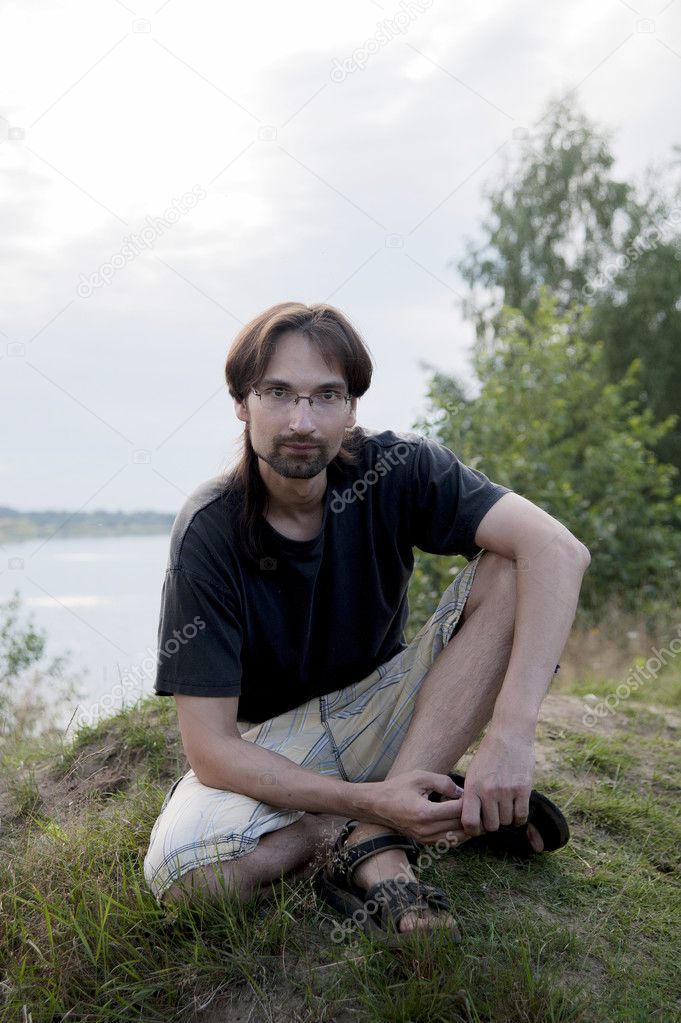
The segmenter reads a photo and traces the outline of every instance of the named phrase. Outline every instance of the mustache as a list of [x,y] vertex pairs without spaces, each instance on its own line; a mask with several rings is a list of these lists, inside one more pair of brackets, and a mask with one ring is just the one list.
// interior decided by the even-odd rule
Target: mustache
[[321,444],[306,441],[304,440],[292,440],[280,441],[281,445],[297,445],[309,447],[316,447],[318,448],[322,446]]

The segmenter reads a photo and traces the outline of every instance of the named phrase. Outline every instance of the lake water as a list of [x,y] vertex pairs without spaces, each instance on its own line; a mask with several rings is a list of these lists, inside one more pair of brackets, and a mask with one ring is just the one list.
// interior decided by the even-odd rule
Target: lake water
[[46,633],[44,664],[58,655],[70,652],[63,675],[77,674],[82,700],[72,703],[58,718],[65,724],[76,710],[75,721],[92,720],[116,708],[133,703],[139,695],[153,692],[157,632],[162,585],[169,548],[169,535],[36,540],[19,543],[6,543],[0,551],[0,602],[5,603],[17,589],[21,595],[20,622],[26,625],[30,619],[38,630]]

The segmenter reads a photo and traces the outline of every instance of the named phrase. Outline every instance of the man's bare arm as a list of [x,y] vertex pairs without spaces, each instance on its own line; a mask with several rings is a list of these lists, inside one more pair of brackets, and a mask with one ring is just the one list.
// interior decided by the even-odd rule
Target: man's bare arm
[[237,724],[238,697],[196,697],[177,694],[175,698],[184,748],[188,761],[201,784],[243,794],[278,807],[320,813],[355,816],[368,810],[366,794],[358,792],[362,786],[333,777],[322,775],[296,764],[287,757],[241,738]]
[[481,520],[475,535],[476,545],[513,560],[516,570],[516,596],[513,644],[506,672],[487,730],[468,767],[461,823],[467,835],[474,836],[512,821],[527,821],[535,764],[534,743],[539,710],[553,677],[554,666],[558,661],[570,632],[577,606],[582,579],[590,561],[589,551],[564,525],[516,493],[507,493],[497,501]]
[[560,522],[518,494],[508,492],[484,516],[476,532],[475,541],[479,546],[513,560],[516,568],[516,618],[512,650],[505,678],[493,712],[490,728],[506,735],[517,734],[522,739],[534,735],[541,704],[553,678],[554,665],[558,662],[572,627],[583,577],[591,560],[588,549]]

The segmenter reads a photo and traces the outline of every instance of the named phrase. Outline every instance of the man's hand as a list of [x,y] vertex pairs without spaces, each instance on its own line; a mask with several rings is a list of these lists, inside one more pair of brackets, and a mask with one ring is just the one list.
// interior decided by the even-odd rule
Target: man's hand
[[[421,844],[433,844],[441,838],[455,844],[466,837],[461,826],[461,817],[463,789],[455,784],[449,776],[427,771],[414,769],[378,782],[361,784],[362,793],[370,798],[363,819],[384,825],[397,833],[413,838]],[[446,798],[441,802],[429,801],[428,796],[434,790]]]
[[488,831],[496,831],[500,825],[523,824],[527,821],[529,812],[529,801],[535,765],[534,746],[534,736],[501,735],[491,728],[483,738],[466,772],[461,822],[461,826],[468,837],[476,836]]

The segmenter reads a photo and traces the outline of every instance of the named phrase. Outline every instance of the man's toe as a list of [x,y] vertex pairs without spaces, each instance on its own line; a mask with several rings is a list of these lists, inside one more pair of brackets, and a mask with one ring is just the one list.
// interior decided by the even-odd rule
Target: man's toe
[[411,912],[404,915],[401,920],[399,929],[403,932],[412,930],[416,928],[421,929],[431,929],[442,926],[449,927],[453,927],[457,925],[456,919],[450,914],[445,915],[434,913],[429,910],[420,910],[422,911]]
[[535,852],[542,852],[544,848],[543,840],[541,834],[533,824],[527,824],[527,832],[530,843]]

